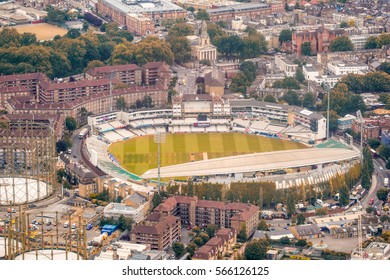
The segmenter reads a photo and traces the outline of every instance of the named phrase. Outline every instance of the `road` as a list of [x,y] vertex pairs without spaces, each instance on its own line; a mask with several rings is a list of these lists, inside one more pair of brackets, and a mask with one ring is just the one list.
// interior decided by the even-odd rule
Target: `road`
[[382,159],[378,158],[374,158],[373,160],[374,166],[374,172],[372,180],[372,185],[367,196],[362,200],[362,204],[363,208],[365,208],[369,206],[369,202],[372,197],[376,203],[377,199],[376,193],[380,188],[384,187],[384,178],[388,178],[390,174],[388,170],[385,167],[385,163]]
[[175,65],[171,67],[173,69],[174,73],[178,78],[178,81],[175,89],[180,95],[187,94],[196,94],[196,86],[195,82],[197,77],[202,77],[204,76],[203,72],[208,70],[205,67],[193,69],[183,67],[178,65]]

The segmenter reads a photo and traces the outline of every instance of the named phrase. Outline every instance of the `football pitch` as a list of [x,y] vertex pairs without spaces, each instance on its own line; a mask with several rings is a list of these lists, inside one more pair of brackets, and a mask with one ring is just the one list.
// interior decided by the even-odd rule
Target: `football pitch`
[[[191,133],[187,134],[166,134],[166,138],[165,142],[161,144],[161,166],[166,166],[207,159],[238,155],[251,153],[306,148],[303,144],[286,140],[273,139],[261,136],[238,133]],[[123,167],[134,174],[141,175],[148,170],[157,167],[157,155],[158,147],[154,140],[153,134],[110,144],[109,151]]]

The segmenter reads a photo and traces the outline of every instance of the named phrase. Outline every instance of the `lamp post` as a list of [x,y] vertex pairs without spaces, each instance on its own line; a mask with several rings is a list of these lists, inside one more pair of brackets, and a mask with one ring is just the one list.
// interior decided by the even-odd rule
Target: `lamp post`
[[154,134],[154,142],[158,144],[158,155],[157,153],[158,159],[158,192],[160,195],[160,171],[161,151],[161,147],[160,149],[161,143],[164,143],[166,138],[166,134],[163,132],[156,132],[158,133]]

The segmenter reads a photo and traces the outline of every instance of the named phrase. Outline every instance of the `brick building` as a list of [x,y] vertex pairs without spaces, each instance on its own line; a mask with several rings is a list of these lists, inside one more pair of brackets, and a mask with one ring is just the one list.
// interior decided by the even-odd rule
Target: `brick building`
[[309,42],[311,46],[311,54],[315,54],[329,51],[329,46],[332,41],[336,38],[340,36],[344,35],[344,30],[342,29],[329,30],[328,28],[321,27],[316,30],[308,30],[297,32],[293,32],[292,39],[292,48],[295,53],[301,56],[301,48],[304,43]]
[[[128,30],[134,30],[138,28],[137,26],[138,22],[134,20],[134,16],[127,16],[130,14],[134,14],[149,18],[151,21],[148,25],[160,25],[163,20],[175,20],[181,18],[186,18],[187,12],[182,8],[171,2],[166,0],[154,1],[144,1],[140,2],[136,1],[104,0],[98,0],[97,7],[97,12],[102,15],[110,18],[120,25],[126,26]],[[149,29],[149,33],[152,33],[152,29]],[[141,28],[137,30],[142,30],[142,26]],[[143,29],[147,32],[147,29]]]
[[131,240],[138,244],[149,244],[152,250],[166,250],[172,246],[172,243],[179,241],[181,237],[181,227],[180,218],[176,217],[172,215],[166,215],[159,213],[151,213],[145,220],[145,221],[133,227],[131,234]]
[[126,65],[107,66],[97,67],[93,68],[85,73],[86,79],[91,80],[110,79],[110,73],[112,79],[128,85],[136,84],[137,85],[142,85],[142,68],[141,68],[134,64],[124,64]]
[[238,233],[245,225],[247,237],[251,236],[255,232],[259,220],[258,215],[259,207],[250,204],[240,203],[229,203],[217,201],[205,200],[200,200],[196,197],[174,196],[169,198],[154,209],[153,212],[180,217],[182,224],[204,227],[210,224],[214,224],[222,228],[230,228],[235,229]]
[[284,4],[278,2],[276,3],[267,4],[259,3],[248,3],[235,5],[231,5],[223,7],[212,9],[207,9],[210,19],[210,21],[216,22],[217,21],[229,21],[238,17],[249,17],[251,20],[259,16],[265,16],[274,13],[284,12]]
[[214,260],[221,259],[228,251],[233,249],[234,244],[236,243],[236,238],[237,234],[234,229],[221,229],[216,232],[214,237],[213,237],[203,246],[197,250],[192,258],[194,260]]

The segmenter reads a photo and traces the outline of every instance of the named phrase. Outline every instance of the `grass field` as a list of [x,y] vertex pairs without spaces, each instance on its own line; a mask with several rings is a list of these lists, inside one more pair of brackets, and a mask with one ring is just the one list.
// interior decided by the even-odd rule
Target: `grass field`
[[[198,133],[194,134],[167,134],[165,143],[161,144],[161,166],[166,166],[193,161],[251,153],[304,148],[307,147],[300,143],[239,133]],[[153,139],[153,135],[149,135],[111,144],[108,151],[115,156],[122,166],[129,171],[136,174],[141,175],[149,169],[157,167],[157,145]]]
[[32,24],[15,26],[12,28],[14,28],[21,34],[28,32],[32,33],[36,35],[38,41],[41,40],[50,40],[54,38],[57,35],[63,36],[63,35],[67,34],[68,30],[57,26],[46,23],[41,23],[37,24]]

